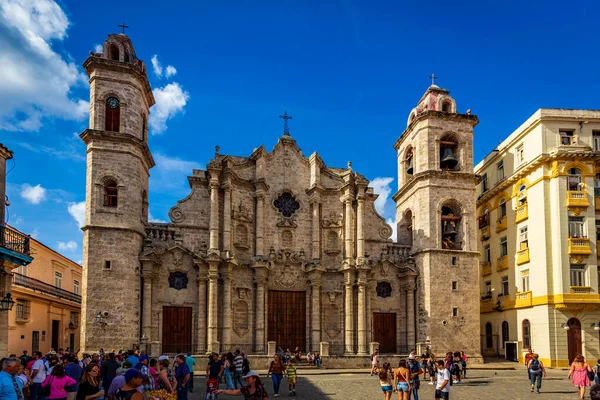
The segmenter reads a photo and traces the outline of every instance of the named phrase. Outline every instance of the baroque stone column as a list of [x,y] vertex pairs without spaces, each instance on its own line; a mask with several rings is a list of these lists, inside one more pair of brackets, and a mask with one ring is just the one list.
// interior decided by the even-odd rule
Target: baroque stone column
[[345,354],[354,354],[354,338],[353,295],[354,275],[354,271],[350,269],[346,269],[344,272],[345,314]]
[[353,259],[354,255],[353,237],[353,233],[352,229],[353,225],[353,206],[352,208],[353,196],[349,192],[344,196],[345,212],[345,230],[344,234],[345,238],[345,260]]
[[313,198],[311,198],[312,214],[312,259],[320,259],[321,250],[320,247],[320,205],[318,193],[317,192]]
[[318,348],[321,338],[321,288],[322,284],[321,279],[321,271],[313,271],[310,276],[311,294],[311,307],[312,311],[311,328],[311,349]]
[[226,252],[231,250],[231,186],[228,181],[224,186],[224,199],[223,222],[223,251]]
[[198,305],[197,336],[197,347],[196,354],[206,354],[208,349],[207,344],[207,292],[208,268],[206,264],[202,263],[198,265],[199,272],[198,273]]
[[254,280],[256,284],[256,308],[255,341],[258,352],[266,350],[265,345],[266,345],[265,330],[265,295],[266,279],[267,273],[266,268],[262,266],[255,267],[255,276]]
[[412,347],[416,345],[415,318],[416,313],[415,306],[416,277],[412,275],[408,275],[407,292],[406,308],[407,316],[407,337],[408,345]]
[[256,243],[255,256],[264,256],[264,229],[263,225],[264,215],[264,204],[265,198],[264,189],[262,186],[256,188],[255,196],[256,200]]
[[366,271],[359,271],[358,276],[357,282],[358,286],[358,308],[357,313],[358,327],[357,331],[358,335],[358,355],[364,355],[368,354],[367,332],[366,329],[366,294],[367,286]]
[[362,264],[365,256],[365,251],[364,220],[364,201],[365,197],[364,193],[360,193],[357,198],[357,235],[357,264]]
[[149,340],[153,339],[152,336],[152,281],[155,275],[153,273],[144,271],[143,274],[144,283],[143,286],[143,319],[142,324],[143,328],[142,332],[142,336],[145,334],[148,339]]
[[209,261],[208,280],[208,335],[208,348],[209,352],[219,352],[218,333],[218,261]]
[[222,307],[223,314],[222,341],[224,345],[231,345],[232,316],[231,303],[232,298],[231,283],[232,274],[231,267],[231,263],[225,263],[225,266],[221,268],[221,276],[223,280],[223,309]]
[[214,178],[211,178],[210,185],[210,210],[209,233],[209,248],[213,250],[215,249],[218,250],[219,248],[219,192],[219,184],[218,177]]

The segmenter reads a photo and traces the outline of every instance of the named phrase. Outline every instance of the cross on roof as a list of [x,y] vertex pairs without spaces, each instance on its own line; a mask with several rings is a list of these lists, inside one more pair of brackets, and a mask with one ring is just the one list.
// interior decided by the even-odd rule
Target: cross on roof
[[287,114],[287,111],[284,111],[284,113],[285,114],[278,116],[284,120],[284,135],[288,135],[289,136],[288,120],[293,118]]
[[121,24],[117,26],[122,28],[122,33],[124,36],[125,32],[125,28],[129,28],[130,27],[124,24],[124,19],[122,23],[123,24]]
[[432,85],[435,85],[435,79],[440,78],[434,75],[436,74],[432,73],[433,74],[428,77],[431,79],[432,79]]

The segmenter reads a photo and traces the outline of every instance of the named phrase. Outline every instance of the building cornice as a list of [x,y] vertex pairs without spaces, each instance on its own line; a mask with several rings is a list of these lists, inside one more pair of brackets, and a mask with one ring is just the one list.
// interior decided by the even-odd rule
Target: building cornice
[[436,178],[439,179],[449,179],[454,181],[458,178],[467,181],[472,181],[476,185],[480,182],[481,178],[478,174],[456,171],[432,170],[428,170],[416,174],[409,180],[393,195],[392,199],[397,202],[399,198],[419,182],[426,179]]
[[409,133],[413,131],[417,124],[424,119],[436,119],[448,121],[468,122],[473,128],[477,125],[479,121],[476,115],[443,112],[439,111],[430,111],[419,112],[396,141],[393,146],[395,150],[398,150],[401,144]]
[[118,143],[126,143],[132,145],[141,151],[143,160],[146,164],[146,168],[150,169],[156,165],[148,146],[145,142],[130,135],[118,132],[109,132],[91,129],[87,129],[80,134],[80,137],[86,145],[89,145],[92,140],[103,140]]

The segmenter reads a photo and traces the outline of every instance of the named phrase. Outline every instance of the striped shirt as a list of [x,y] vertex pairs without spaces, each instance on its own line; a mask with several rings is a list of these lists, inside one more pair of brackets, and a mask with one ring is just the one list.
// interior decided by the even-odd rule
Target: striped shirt
[[297,368],[293,365],[290,365],[286,366],[286,371],[288,378],[296,378],[297,370]]
[[235,368],[236,372],[242,372],[243,368],[243,358],[241,355],[237,355],[234,359]]

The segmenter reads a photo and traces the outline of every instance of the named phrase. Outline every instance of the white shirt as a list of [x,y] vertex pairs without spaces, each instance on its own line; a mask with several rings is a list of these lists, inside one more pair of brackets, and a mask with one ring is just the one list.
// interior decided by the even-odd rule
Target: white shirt
[[40,360],[36,360],[32,367],[32,373],[34,369],[35,370],[39,370],[33,379],[33,383],[42,383],[45,379],[47,374],[46,371],[46,367],[44,362],[43,359],[38,359]]
[[436,390],[440,390],[441,385],[442,386],[445,380],[448,380],[448,384],[445,385],[443,389],[441,389],[442,392],[449,392],[450,390],[450,385],[449,385],[451,377],[450,376],[450,372],[445,368],[440,368],[438,365]]

